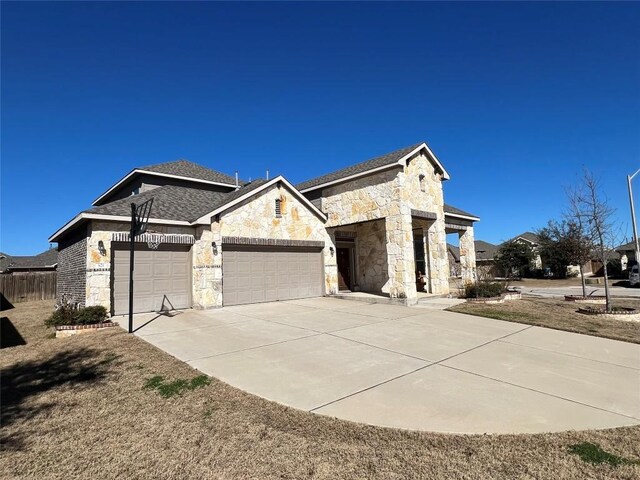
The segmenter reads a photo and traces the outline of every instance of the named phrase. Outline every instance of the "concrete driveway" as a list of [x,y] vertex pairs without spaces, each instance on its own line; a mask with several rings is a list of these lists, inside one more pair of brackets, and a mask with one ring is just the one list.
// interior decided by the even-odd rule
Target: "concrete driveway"
[[201,371],[253,394],[307,411],[375,425],[433,431],[470,433],[545,432],[573,429],[594,429],[640,424],[640,345],[442,311],[323,298],[231,307],[210,311],[183,311],[174,316],[136,315],[135,322],[138,336]]

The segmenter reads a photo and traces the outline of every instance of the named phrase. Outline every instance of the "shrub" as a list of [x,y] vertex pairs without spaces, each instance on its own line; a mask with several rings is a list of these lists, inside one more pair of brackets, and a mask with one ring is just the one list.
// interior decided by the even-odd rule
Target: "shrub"
[[44,324],[48,327],[66,325],[85,325],[101,323],[105,321],[107,317],[107,312],[105,307],[101,306],[94,306],[82,308],[77,308],[68,304],[62,304],[55,310],[49,318],[45,320]]
[[83,308],[77,310],[76,320],[76,324],[80,324],[84,325],[101,323],[106,320],[107,316],[107,309],[103,306],[91,306]]
[[501,295],[505,290],[504,284],[498,282],[488,283],[480,282],[482,283],[470,283],[465,286],[465,298],[481,298],[496,297]]

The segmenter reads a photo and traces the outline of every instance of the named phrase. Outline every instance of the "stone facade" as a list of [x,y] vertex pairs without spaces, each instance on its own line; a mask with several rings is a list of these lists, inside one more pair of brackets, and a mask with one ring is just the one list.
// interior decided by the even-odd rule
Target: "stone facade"
[[[323,221],[315,214],[284,186],[280,185],[262,192],[257,196],[250,198],[222,215],[219,221],[220,240],[224,237],[244,237],[292,240],[323,241],[325,246],[323,252],[325,279],[325,293],[330,294],[338,293],[337,268],[335,253],[335,243],[333,238],[328,232]],[[276,200],[280,201],[280,216],[276,216],[275,211]],[[333,247],[334,254],[330,253]]]
[[[215,221],[210,228],[200,226],[196,230],[196,240],[192,248],[192,300],[193,308],[200,309],[222,307],[222,267],[221,240],[219,224]],[[213,244],[215,241],[215,249]]]
[[357,237],[357,246],[355,254],[356,258],[356,270],[355,274],[356,286],[361,290],[371,292],[381,291],[388,281],[388,268],[386,246],[386,232],[385,223],[382,219],[357,225],[356,233]]
[[[114,232],[129,232],[130,224],[118,222],[94,221],[89,224],[87,232],[86,257],[86,284],[85,297],[87,306],[101,305],[111,312],[111,267],[113,258],[112,249],[112,236]],[[158,225],[149,224],[148,230],[166,234],[194,234],[194,229],[189,227]]]
[[476,257],[474,237],[473,227],[467,227],[459,236],[459,247],[460,263],[462,280],[464,284],[473,283],[477,280],[476,261]]
[[[400,166],[323,189],[321,206],[328,217],[327,228],[358,223],[357,258],[357,279],[362,289],[376,288],[394,298],[406,298],[409,305],[417,300],[413,229],[419,229],[424,238],[424,252],[430,293],[449,294],[449,264],[447,252],[442,177],[423,152],[409,160],[406,166]],[[372,243],[370,237],[375,220],[384,220],[384,228],[377,227],[379,232],[384,231],[385,238],[386,276],[377,273],[383,263],[371,255]],[[418,210],[433,213],[436,218],[428,221],[412,219],[411,210]],[[362,279],[373,272],[376,277],[371,281]]]

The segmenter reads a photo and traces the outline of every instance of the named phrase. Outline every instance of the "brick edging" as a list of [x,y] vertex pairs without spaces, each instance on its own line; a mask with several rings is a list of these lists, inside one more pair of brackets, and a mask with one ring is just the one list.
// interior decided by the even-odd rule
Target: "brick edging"
[[120,325],[116,322],[104,322],[106,323],[91,324],[83,325],[85,324],[79,325],[65,325],[57,326],[54,328],[58,331],[69,330],[77,330],[92,329],[105,328],[116,327]]

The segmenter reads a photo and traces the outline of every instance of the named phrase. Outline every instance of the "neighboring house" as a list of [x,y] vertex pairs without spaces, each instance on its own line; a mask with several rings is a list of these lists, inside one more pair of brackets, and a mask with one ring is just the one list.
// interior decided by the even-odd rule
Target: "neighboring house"
[[630,263],[632,264],[636,261],[635,254],[635,242],[633,241],[615,248],[615,252],[620,256],[621,267],[623,271],[627,269]]
[[[460,235],[462,276],[473,281],[475,277],[475,251],[473,247],[473,225],[479,217],[444,204],[442,182],[450,176],[425,142],[293,186],[283,176],[246,183],[224,174],[184,160],[134,169],[94,201],[93,207],[80,213],[49,238],[59,244],[58,293],[82,305],[103,305],[114,315],[128,312],[129,238],[131,202],[138,204],[154,198],[148,232],[135,238],[135,283],[134,312],[175,308],[206,308],[335,294],[342,290],[360,290],[385,294],[411,305],[417,301],[418,275],[423,275],[427,292],[446,294],[449,290],[446,233],[456,232]],[[150,248],[155,240],[162,241],[157,250]]]
[[530,245],[534,254],[534,258],[532,263],[532,267],[537,270],[542,269],[542,260],[538,250],[539,242],[539,237],[535,233],[527,231],[510,239],[509,241],[521,242]]
[[[499,246],[482,240],[476,240],[474,243],[477,269],[479,276],[486,275],[498,276],[498,272],[494,272],[495,262],[495,257],[498,251]],[[460,253],[458,247],[450,244],[447,244],[449,255],[451,274],[452,277],[460,277]]]
[[57,267],[58,259],[58,252],[56,248],[51,248],[41,253],[33,256],[11,256],[0,252],[0,273],[7,274],[23,274],[27,273],[55,271]]

